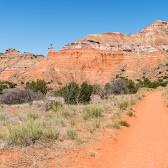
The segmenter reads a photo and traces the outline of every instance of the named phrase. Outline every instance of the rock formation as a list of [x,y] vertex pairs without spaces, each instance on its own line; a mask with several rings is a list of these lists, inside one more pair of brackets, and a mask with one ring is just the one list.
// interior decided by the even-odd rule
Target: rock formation
[[[16,81],[25,81],[39,79],[43,79],[51,85],[51,87],[57,87],[66,83],[72,81],[80,82],[87,81],[91,83],[99,83],[103,84],[112,80],[116,75],[121,74],[133,79],[138,80],[145,74],[150,78],[154,78],[157,76],[152,72],[159,66],[167,61],[168,57],[168,22],[159,20],[157,21],[135,34],[130,35],[126,35],[118,32],[107,33],[101,34],[93,34],[69,44],[63,47],[59,52],[55,51],[51,46],[49,49],[48,58],[42,58],[34,59],[28,62],[24,60],[28,57],[23,57],[18,52],[19,57],[14,59],[22,60],[21,58],[24,58],[22,63],[22,67],[19,71],[16,65],[13,67],[9,65],[8,68],[10,73],[6,71],[8,79]],[[4,79],[3,73],[5,72],[0,73],[0,79]],[[25,62],[27,62],[25,67],[23,66]],[[13,71],[13,69],[17,69],[17,71]]]
[[7,49],[5,52],[0,54],[0,80],[8,80],[13,81],[17,83],[21,82],[22,81],[18,81],[16,77],[18,75],[16,74],[21,74],[27,71],[32,68],[35,64],[39,63],[45,58],[41,56],[37,56],[30,53],[21,53],[21,52],[14,49]]

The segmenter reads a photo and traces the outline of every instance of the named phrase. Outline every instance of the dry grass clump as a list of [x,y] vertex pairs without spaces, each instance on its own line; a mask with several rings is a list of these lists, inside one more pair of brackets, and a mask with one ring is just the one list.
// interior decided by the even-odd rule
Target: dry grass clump
[[126,110],[129,104],[128,100],[123,100],[119,102],[118,103],[119,109],[122,110]]
[[67,138],[71,140],[74,140],[78,138],[78,134],[77,133],[74,129],[70,128],[67,130]]
[[59,134],[58,130],[45,127],[43,124],[37,121],[33,120],[28,120],[27,122],[20,124],[22,125],[9,126],[8,128],[8,132],[6,136],[7,143],[10,145],[28,146],[29,145],[36,143],[37,141],[46,142],[57,140],[59,136]]
[[33,112],[27,114],[27,118],[30,119],[34,120],[38,119],[38,114]]
[[7,120],[7,116],[4,114],[6,113],[0,112],[0,121],[1,125],[4,125],[5,124]]
[[101,128],[101,121],[98,117],[97,119],[93,119],[90,124],[88,128],[89,131],[92,135],[96,130]]
[[90,104],[92,105],[89,105],[84,109],[83,114],[83,118],[86,120],[95,118],[99,118],[102,117],[104,110],[103,106],[101,105],[96,105]]

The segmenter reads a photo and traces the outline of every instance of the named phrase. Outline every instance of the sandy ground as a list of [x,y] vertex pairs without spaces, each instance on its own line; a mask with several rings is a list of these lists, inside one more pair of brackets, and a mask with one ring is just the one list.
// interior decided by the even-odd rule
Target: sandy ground
[[30,166],[21,163],[19,165],[15,164],[9,166],[5,166],[8,162],[15,161],[21,158],[18,152],[12,151],[0,151],[0,168],[15,167],[31,167],[56,168],[168,168],[168,109],[165,104],[162,95],[162,91],[158,90],[150,93],[141,101],[133,108],[136,112],[136,118],[129,118],[130,128],[123,128],[117,131],[117,135],[112,135],[110,131],[105,131],[102,136],[97,139],[97,141],[93,141],[86,145],[75,150],[66,152],[59,156],[59,161],[54,152],[46,151],[40,151],[36,153],[39,155],[43,152],[45,153],[47,158],[49,153],[49,159],[43,160],[39,165],[35,164]]

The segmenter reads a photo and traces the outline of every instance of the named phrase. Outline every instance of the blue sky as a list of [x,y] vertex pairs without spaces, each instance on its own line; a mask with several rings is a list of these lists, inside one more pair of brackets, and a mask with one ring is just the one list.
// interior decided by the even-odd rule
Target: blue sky
[[55,48],[59,49],[68,43],[90,34],[107,32],[118,31],[129,34],[136,32],[140,29],[158,19],[162,19],[168,21],[168,0],[0,0],[0,52],[7,48],[15,48],[22,51],[29,51],[38,54],[47,54],[48,43],[52,42]]

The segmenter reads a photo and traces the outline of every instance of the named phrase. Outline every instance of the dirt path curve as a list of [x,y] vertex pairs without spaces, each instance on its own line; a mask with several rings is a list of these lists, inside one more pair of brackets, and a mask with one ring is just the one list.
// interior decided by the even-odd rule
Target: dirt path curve
[[[87,145],[86,147],[75,152],[74,151],[67,155],[64,161],[64,165],[67,168],[168,168],[168,108],[165,106],[162,95],[162,91],[158,90],[149,94],[140,102],[135,106],[136,114],[136,118],[129,121],[131,125],[130,128],[125,128],[120,130],[116,141],[107,135],[99,141],[95,143]],[[95,155],[93,158],[93,153],[89,155],[89,152],[93,152],[94,151]]]

